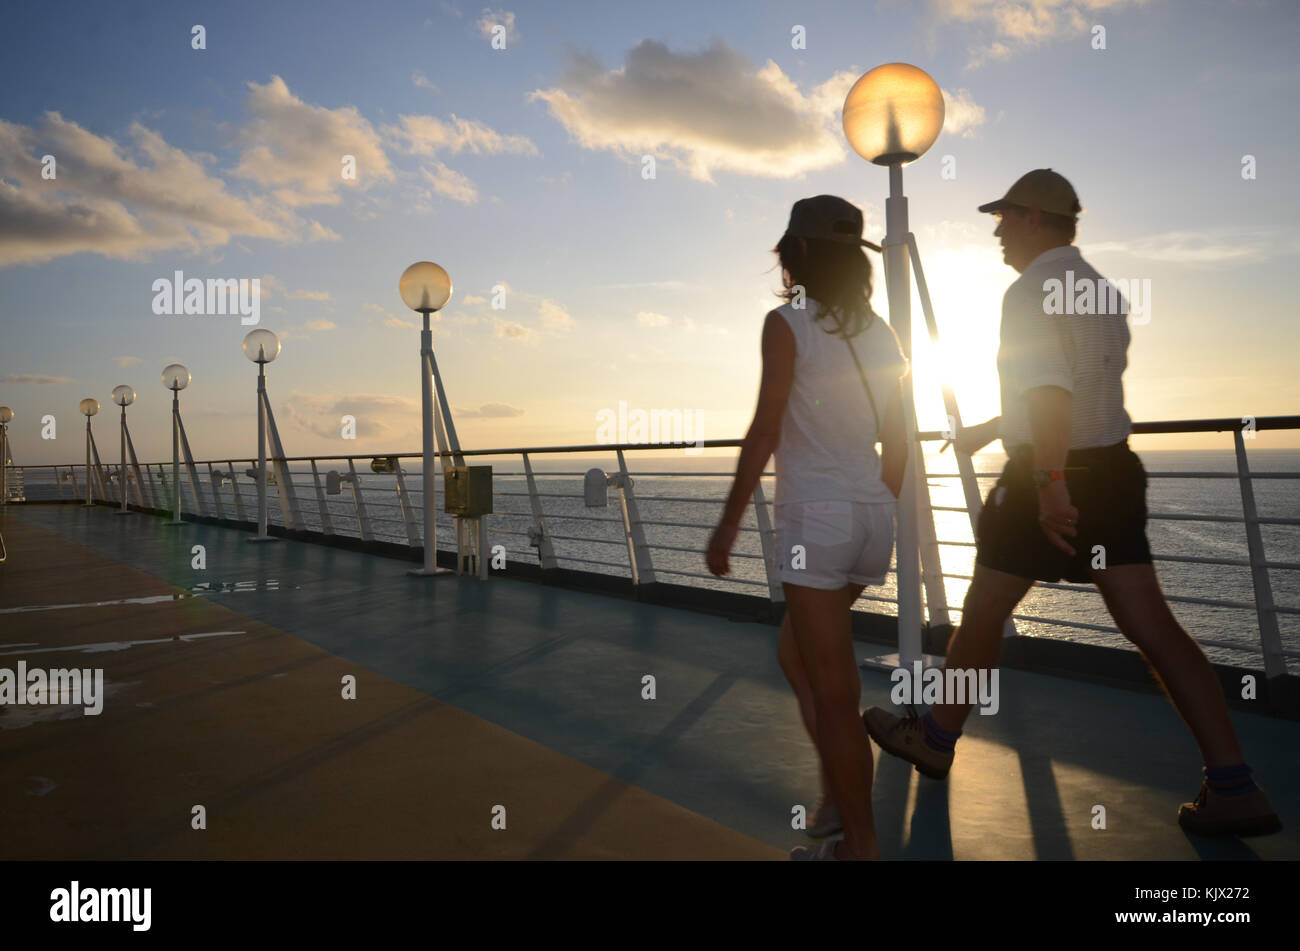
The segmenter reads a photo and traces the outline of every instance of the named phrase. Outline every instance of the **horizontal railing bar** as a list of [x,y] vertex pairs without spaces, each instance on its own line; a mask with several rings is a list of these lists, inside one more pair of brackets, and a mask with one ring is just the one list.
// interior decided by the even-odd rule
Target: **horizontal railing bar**
[[[698,548],[688,548],[676,546],[668,546],[647,544],[646,547],[653,550],[670,551],[682,552],[692,554],[703,554],[703,550]],[[735,558],[741,558],[759,560],[763,559],[762,554],[751,554],[732,551],[728,557]],[[623,544],[625,540],[620,540],[618,544]]]
[[[1240,416],[1231,418],[1142,422],[1131,423],[1132,434],[1168,434],[1218,432],[1232,432],[1245,429],[1247,425]],[[1254,417],[1252,421],[1254,430],[1277,430],[1300,429],[1300,416],[1286,416]],[[947,442],[951,439],[941,431],[924,431],[917,434],[920,441]]]
[[557,554],[555,557],[557,561],[566,561],[598,565],[614,568],[626,569],[626,565],[622,564],[562,555]]
[[587,542],[620,546],[626,546],[626,538],[612,539],[588,538],[577,536],[572,536],[551,534],[550,538],[556,540]]
[[[452,449],[436,451],[434,455],[441,458],[460,456],[499,457],[522,455],[568,454],[582,452],[598,454],[613,454],[619,452],[658,452],[700,448],[739,448],[744,444],[740,437],[693,442],[645,443],[614,443],[480,449]],[[1131,427],[1133,434],[1170,434],[1212,432],[1231,432],[1244,429],[1246,425],[1241,418],[1136,422]],[[374,452],[327,456],[306,456],[284,457],[284,462],[337,461],[380,458],[417,459],[424,455],[418,451],[404,452]],[[1256,417],[1252,421],[1254,430],[1283,430],[1300,429],[1300,415]],[[920,441],[950,441],[941,431],[924,431],[917,434]],[[196,465],[221,464],[233,461],[228,458],[195,460]],[[150,466],[170,464],[170,460],[140,464]],[[718,473],[730,477],[732,472]]]
[[730,583],[767,587],[767,581],[757,581],[732,577],[718,579],[709,574],[666,569],[660,567],[656,565],[655,570],[656,574],[668,574],[681,576],[723,581]]

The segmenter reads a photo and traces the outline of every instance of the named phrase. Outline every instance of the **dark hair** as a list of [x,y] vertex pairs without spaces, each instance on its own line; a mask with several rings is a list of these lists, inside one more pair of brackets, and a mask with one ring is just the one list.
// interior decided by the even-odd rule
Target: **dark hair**
[[[837,333],[847,339],[857,335],[875,319],[869,301],[872,291],[872,266],[863,249],[855,244],[812,238],[802,239],[785,234],[773,250],[778,256],[781,268],[790,274],[792,285],[777,294],[788,303],[794,298],[793,285],[802,286],[806,296],[818,301],[823,308],[816,318],[828,317],[834,326],[823,328],[829,333]],[[806,242],[806,254],[801,247],[801,242]]]
[[1050,213],[1042,210],[1040,219],[1043,226],[1061,236],[1069,243],[1073,243],[1077,232],[1077,218],[1073,216]]

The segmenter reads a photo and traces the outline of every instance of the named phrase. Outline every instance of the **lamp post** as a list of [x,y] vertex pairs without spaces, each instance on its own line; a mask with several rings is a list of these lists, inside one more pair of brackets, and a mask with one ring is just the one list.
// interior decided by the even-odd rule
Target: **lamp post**
[[[423,507],[424,523],[424,559],[422,568],[413,570],[408,574],[423,576],[451,573],[449,569],[439,568],[436,563],[436,498],[433,401],[434,363],[430,315],[444,307],[452,292],[452,282],[446,270],[434,263],[425,261],[413,264],[404,271],[399,282],[399,294],[407,307],[423,315],[423,327],[421,338],[422,446]],[[439,380],[439,401],[445,401]]]
[[[846,97],[842,117],[846,138],[857,153],[869,162],[889,168],[890,193],[886,203],[886,234],[883,251],[890,320],[909,362],[912,356],[909,254],[910,239],[907,200],[903,193],[902,165],[916,160],[930,148],[942,130],[945,109],[941,89],[926,72],[910,64],[892,63],[873,68],[858,79]],[[922,629],[917,500],[918,431],[912,383],[902,392],[908,456],[898,507],[897,574],[899,644],[899,663],[906,668],[922,657]]]
[[93,490],[91,458],[92,454],[92,444],[91,417],[98,413],[100,406],[99,402],[92,398],[84,398],[79,405],[79,411],[87,417],[86,432],[86,499],[84,506],[89,507],[93,505]]
[[14,417],[14,411],[9,406],[0,406],[0,506],[7,505],[9,492],[7,478],[9,463],[9,451],[7,437],[7,425]]
[[129,514],[127,499],[126,414],[126,407],[134,402],[136,395],[134,389],[125,384],[115,387],[112,393],[113,401],[121,407],[120,436],[120,447],[121,461],[119,475],[119,484],[121,495],[121,506],[117,514]]
[[266,393],[265,366],[279,356],[281,345],[274,333],[264,329],[258,329],[251,332],[244,338],[242,349],[247,358],[258,365],[258,463],[257,478],[258,500],[258,534],[247,541],[258,542],[275,541],[267,532],[268,521],[266,457]]
[[172,419],[173,451],[173,476],[174,510],[173,519],[163,524],[172,525],[182,525],[181,496],[179,480],[179,433],[180,429],[179,406],[179,392],[191,383],[191,375],[187,368],[179,364],[170,364],[162,372],[162,384],[173,393]]

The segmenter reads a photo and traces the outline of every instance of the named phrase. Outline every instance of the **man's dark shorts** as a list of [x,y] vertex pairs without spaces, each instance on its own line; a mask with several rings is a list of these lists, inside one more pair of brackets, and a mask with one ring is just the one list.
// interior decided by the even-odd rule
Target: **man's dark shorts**
[[1040,528],[1038,491],[1033,481],[1034,461],[1032,448],[1022,447],[1013,450],[1001,477],[987,498],[978,523],[976,564],[1028,579],[1053,582],[1063,579],[1073,582],[1091,582],[1090,567],[1099,557],[1094,551],[1095,545],[1104,548],[1104,566],[1152,563],[1146,532],[1146,473],[1139,458],[1123,442],[1111,446],[1070,451],[1067,456],[1065,477],[1071,503],[1079,512],[1076,538],[1063,537],[1077,551],[1074,557],[1055,547]]

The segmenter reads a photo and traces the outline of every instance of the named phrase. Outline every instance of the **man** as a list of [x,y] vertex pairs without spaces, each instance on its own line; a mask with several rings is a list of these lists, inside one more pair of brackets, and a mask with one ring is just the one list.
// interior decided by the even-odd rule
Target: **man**
[[[1146,536],[1145,470],[1126,444],[1132,424],[1123,404],[1122,376],[1129,339],[1126,304],[1072,246],[1081,206],[1069,181],[1051,169],[1035,169],[1016,181],[1004,197],[978,209],[996,215],[1005,262],[1021,274],[1004,296],[998,362],[1003,416],[965,430],[957,439],[958,449],[972,454],[1000,434],[1009,459],[979,518],[976,563],[959,627],[949,643],[944,668],[976,670],[998,666],[1003,626],[1034,581],[1095,582],[1120,631],[1143,652],[1196,739],[1204,761],[1204,781],[1196,801],[1181,805],[1178,822],[1187,831],[1210,835],[1265,834],[1282,826],[1244,761],[1216,674],[1197,644],[1175,621],[1159,587]],[[913,763],[922,774],[941,779],[947,776],[970,704],[935,704],[925,716],[901,718],[873,706],[862,716],[868,731],[882,748]],[[1091,282],[1092,314],[1064,305],[1061,289],[1071,295]]]

